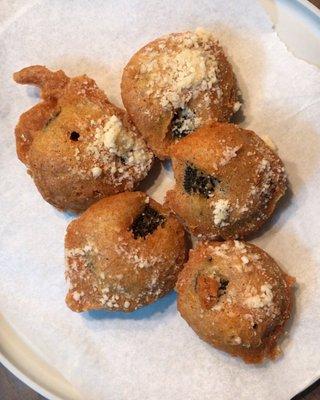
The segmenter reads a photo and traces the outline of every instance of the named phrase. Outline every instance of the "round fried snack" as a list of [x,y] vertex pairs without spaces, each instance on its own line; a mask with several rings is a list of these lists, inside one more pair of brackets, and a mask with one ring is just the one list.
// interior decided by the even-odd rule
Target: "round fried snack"
[[242,129],[233,124],[213,123],[198,129],[172,147],[173,166],[176,184],[173,190],[167,192],[166,203],[174,212],[182,218],[191,233],[205,239],[227,239],[244,237],[260,228],[273,212],[278,201],[284,194],[286,190],[286,177],[282,161],[254,132]]
[[275,359],[281,352],[277,342],[283,332],[285,323],[290,317],[292,302],[292,287],[295,280],[283,272],[272,258],[261,249],[249,243],[230,240],[224,243],[218,242],[201,243],[195,250],[190,252],[190,257],[179,276],[176,288],[178,295],[178,310],[194,331],[204,340],[215,347],[236,356],[240,357],[247,363],[260,363],[266,358]]
[[209,32],[197,28],[196,32],[175,33],[156,40],[148,44],[137,52],[128,63],[123,72],[121,87],[122,99],[125,106],[132,119],[156,155],[162,159],[170,156],[170,145],[204,124],[213,121],[227,121],[240,107],[238,100],[238,91],[235,76],[223,50]]
[[44,199],[58,208],[64,210],[82,211],[97,200],[108,195],[132,189],[146,176],[152,165],[153,156],[126,113],[109,102],[105,94],[99,89],[94,81],[86,76],[68,78],[63,71],[52,72],[42,66],[32,66],[13,74],[17,83],[37,85],[41,90],[42,101],[21,116],[15,131],[18,158],[28,167],[28,171]]
[[93,205],[78,218],[69,224],[65,240],[66,262],[66,279],[71,284],[66,299],[67,305],[74,311],[80,312],[95,309],[106,309],[112,311],[122,311],[129,312],[155,301],[173,289],[177,279],[177,275],[186,259],[186,246],[185,233],[182,225],[168,210],[141,192],[125,192],[101,200]]

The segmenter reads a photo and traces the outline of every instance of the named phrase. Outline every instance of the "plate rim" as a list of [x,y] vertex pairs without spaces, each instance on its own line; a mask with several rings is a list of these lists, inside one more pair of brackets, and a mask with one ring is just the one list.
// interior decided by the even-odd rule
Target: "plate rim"
[[0,350],[0,364],[3,366],[17,378],[38,394],[42,395],[44,397],[49,400],[64,400],[64,399],[53,394],[53,393],[46,390],[41,386],[31,379],[24,373],[19,370],[14,364],[9,361],[9,359],[4,356]]
[[[81,396],[77,393],[75,388],[64,378],[62,374],[44,360],[33,350],[31,345],[28,345],[26,340],[24,340],[22,335],[17,332],[0,312],[0,363],[6,368],[15,376],[32,389],[49,400],[80,400]],[[32,365],[38,364],[33,367],[34,372],[44,369],[44,374],[48,373],[52,380],[51,385],[44,385],[44,378],[37,380],[32,373],[27,374],[28,368]],[[67,392],[64,391],[63,397],[54,389],[54,385],[57,380],[60,382],[61,389],[66,388]],[[18,358],[24,360],[19,362]],[[30,357],[27,353],[31,353]]]
[[299,3],[304,7],[306,8],[314,14],[319,18],[320,18],[320,9],[318,8],[308,0],[295,0]]

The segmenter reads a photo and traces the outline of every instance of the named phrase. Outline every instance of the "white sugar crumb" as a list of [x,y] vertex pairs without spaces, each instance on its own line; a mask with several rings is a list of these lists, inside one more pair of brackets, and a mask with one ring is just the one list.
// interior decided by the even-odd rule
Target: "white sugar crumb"
[[129,308],[130,306],[130,302],[129,301],[125,301],[124,304],[124,308]]
[[233,107],[233,112],[235,113],[240,109],[242,104],[240,102],[236,102]]
[[227,253],[228,250],[230,250],[230,248],[229,244],[225,243],[222,244],[218,246],[209,246],[209,249],[211,254],[222,258],[227,258],[229,257]]
[[102,171],[103,170],[99,167],[96,166],[91,169],[91,170],[93,178],[97,178],[101,175]]
[[116,142],[119,136],[121,135],[123,128],[121,121],[114,115],[108,119],[106,123],[103,127],[103,142],[105,147],[109,149],[115,149],[118,147],[117,146]]
[[275,152],[279,151],[278,150],[277,146],[275,144],[272,140],[268,135],[263,135],[262,138],[265,143],[266,143],[269,148]]
[[248,264],[249,262],[249,260],[247,256],[243,256],[242,255],[241,260],[243,264]]
[[82,295],[78,292],[76,291],[74,292],[73,292],[72,296],[73,298],[76,302],[80,300],[81,296]]
[[107,307],[112,308],[119,308],[119,305],[113,295],[113,298],[112,298],[106,302]]
[[150,255],[147,256],[149,257],[145,257],[139,254],[137,249],[135,248],[130,248],[125,245],[127,244],[121,243],[121,239],[119,239],[119,244],[115,246],[115,250],[117,254],[126,257],[127,260],[131,263],[137,268],[140,269],[152,267],[159,263],[163,262],[164,260],[162,257],[158,256],[158,257]]
[[240,345],[242,342],[241,338],[239,336],[235,336],[231,338],[231,344],[234,345]]
[[273,298],[272,287],[270,284],[266,283],[267,284],[262,285],[260,289],[261,293],[247,298],[245,299],[244,304],[250,308],[262,308],[266,306],[270,307],[273,303],[272,302]]
[[[221,251],[222,250],[218,247],[214,246],[209,246],[208,249],[210,250],[210,254],[220,256],[218,257],[222,257],[225,256],[225,252]],[[192,248],[191,251],[194,251]]]
[[89,243],[80,248],[74,248],[66,249],[65,254],[65,276],[66,280],[72,283],[75,274],[82,280],[87,279],[88,275],[94,264],[95,257],[98,252],[97,248]]
[[260,259],[260,255],[258,254],[252,254],[251,257],[253,261],[259,261]]
[[104,147],[109,150],[110,153],[122,157],[126,157],[126,163],[130,165],[141,163],[145,162],[149,157],[147,152],[145,152],[145,146],[141,146],[140,140],[135,140],[136,138],[129,134],[123,125],[121,121],[117,116],[113,115],[106,122],[103,126],[96,129],[96,137],[100,138],[103,142]]
[[228,223],[225,221],[228,219],[229,215],[230,205],[228,200],[219,199],[216,203],[212,203],[212,206],[214,206],[213,212],[214,218],[214,224],[219,227],[222,227],[227,225]]
[[245,246],[243,242],[236,240],[234,240],[234,242],[236,249],[242,250],[245,249]]
[[83,248],[74,248],[66,249],[66,257],[82,257],[88,255],[89,253],[94,254],[92,253],[97,253],[97,248],[92,245],[92,244],[89,243],[85,245],[84,244]]
[[215,305],[211,308],[211,310],[216,311],[221,311],[222,309],[222,304],[219,304],[219,303]]
[[237,152],[241,147],[242,146],[231,147],[227,146],[225,150],[223,151],[222,155],[223,155],[219,162],[219,165],[222,166],[226,165],[231,159],[236,157],[237,156]]
[[111,183],[116,186],[124,184],[124,190],[132,190],[136,181],[145,177],[152,164],[153,154],[147,147],[143,139],[137,135],[134,128],[131,130],[123,125],[121,120],[114,114],[109,117],[90,122],[90,127],[93,131],[91,137],[88,141],[85,151],[96,164],[90,172],[96,178],[104,172],[106,182]]
[[[273,167],[269,159],[264,158],[261,159],[256,168],[256,173],[258,177],[258,183],[251,185],[249,193],[252,197],[256,197],[261,200],[266,204],[272,198],[273,194],[273,189],[277,184],[281,182],[285,182],[285,177],[282,167],[276,169],[275,166]],[[251,199],[249,203],[253,204],[252,203],[254,199]]]
[[270,169],[270,162],[266,159],[262,159],[258,167],[258,170],[259,172],[264,171]]

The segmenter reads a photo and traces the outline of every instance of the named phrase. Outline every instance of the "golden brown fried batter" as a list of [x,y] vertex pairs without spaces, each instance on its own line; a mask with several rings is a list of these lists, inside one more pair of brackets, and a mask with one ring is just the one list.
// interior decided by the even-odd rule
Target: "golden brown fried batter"
[[157,39],[140,49],[131,59],[125,68],[122,76],[121,89],[123,102],[128,112],[149,145],[158,157],[165,158],[170,156],[170,145],[193,131],[200,126],[213,121],[227,121],[239,108],[241,104],[237,101],[238,91],[235,76],[223,50],[209,32],[199,29],[194,32],[176,33]]
[[167,192],[166,199],[167,206],[183,219],[189,231],[200,238],[214,239],[221,238],[241,238],[259,229],[272,214],[279,199],[284,195],[287,183],[282,161],[254,132],[242,129],[235,125],[222,123],[213,123],[198,129],[172,147],[173,166],[176,184],[173,190]]
[[52,72],[42,66],[32,66],[13,74],[17,83],[37,85],[41,90],[42,101],[21,116],[15,132],[18,158],[28,167],[28,171],[44,199],[60,209],[79,211],[86,209],[89,205],[103,197],[127,190],[132,190],[147,174],[151,167],[153,156],[126,113],[109,102],[104,92],[99,89],[94,81],[86,76],[68,78],[63,71]]
[[292,287],[295,279],[282,272],[274,260],[265,252],[252,244],[238,241],[227,241],[223,242],[211,242],[199,244],[197,248],[190,252],[190,257],[179,276],[176,287],[178,294],[178,309],[182,316],[199,336],[210,344],[217,348],[244,359],[248,363],[256,363],[261,362],[266,358],[274,358],[281,354],[277,342],[282,334],[286,322],[290,317],[292,302]]
[[74,311],[80,312],[95,309],[106,309],[112,311],[124,311],[129,312],[155,301],[173,289],[179,272],[186,258],[186,247],[185,234],[182,224],[165,208],[141,192],[126,192],[103,199],[93,205],[78,218],[69,224],[65,240],[66,262],[66,277],[70,284],[69,291],[66,298],[67,305]]

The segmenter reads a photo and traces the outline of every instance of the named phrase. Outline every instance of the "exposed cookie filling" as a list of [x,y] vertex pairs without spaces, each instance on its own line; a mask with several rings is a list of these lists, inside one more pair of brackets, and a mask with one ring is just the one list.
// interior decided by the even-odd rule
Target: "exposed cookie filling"
[[212,176],[204,173],[193,166],[187,165],[185,170],[184,179],[184,187],[185,191],[189,194],[199,194],[207,198],[209,198],[213,193],[216,187],[220,182],[219,180]]
[[171,134],[172,139],[180,139],[186,136],[200,125],[201,119],[195,116],[194,112],[187,107],[183,108],[178,108],[174,113],[170,126],[169,131]]
[[228,287],[229,282],[228,280],[224,278],[220,278],[218,293],[218,295],[219,297],[226,293],[227,285]]
[[216,276],[209,276],[200,274],[197,279],[196,284],[196,291],[198,294],[201,304],[205,309],[209,309],[215,306],[219,301],[221,296],[225,294],[228,286],[229,282],[228,280],[222,277]]
[[158,226],[163,224],[166,218],[157,211],[148,205],[146,205],[143,210],[141,214],[137,216],[130,228],[133,234],[135,239],[141,237],[145,238],[147,235],[151,234],[156,230]]

